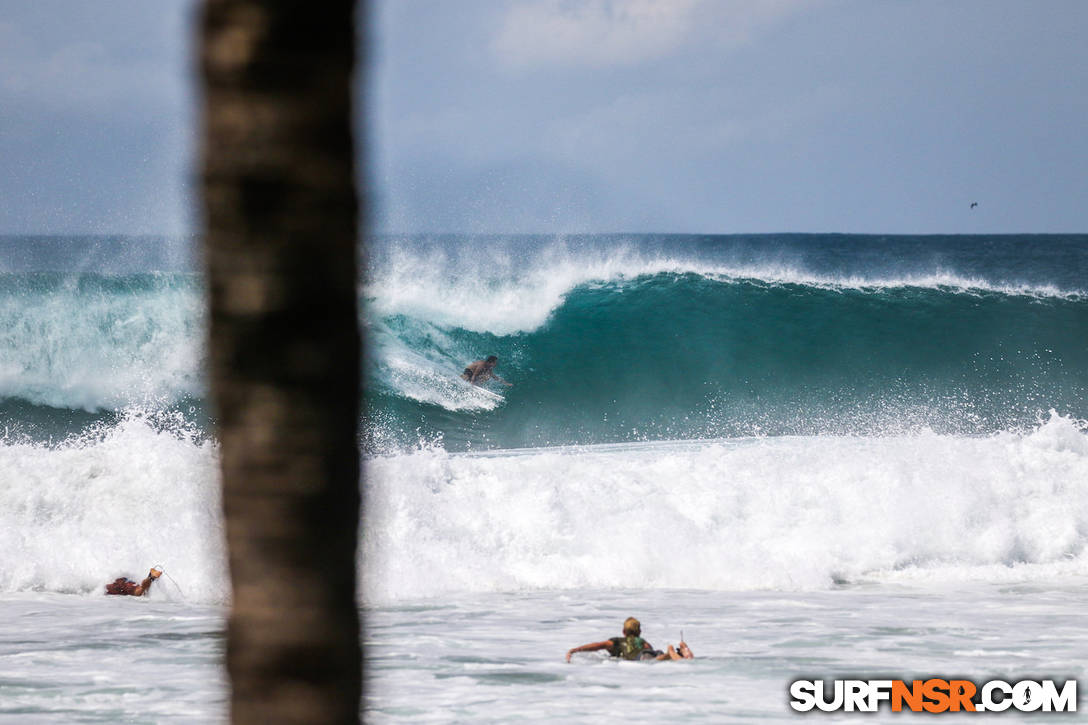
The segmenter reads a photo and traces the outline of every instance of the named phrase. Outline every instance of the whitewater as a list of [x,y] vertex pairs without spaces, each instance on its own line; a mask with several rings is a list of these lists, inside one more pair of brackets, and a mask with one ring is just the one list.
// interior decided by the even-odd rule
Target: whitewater
[[[363,445],[365,518],[360,524],[360,602],[367,620],[367,721],[593,721],[619,706],[681,721],[788,720],[787,683],[802,676],[1083,677],[1088,640],[1082,625],[1088,565],[1088,242],[1085,236],[899,237],[780,235],[721,237],[618,235],[564,238],[391,237],[372,240],[359,311],[368,339]],[[222,631],[228,595],[213,413],[205,401],[203,284],[176,240],[7,238],[0,280],[0,595],[8,614],[0,628],[0,713],[32,722],[150,718],[157,722],[209,722],[225,716]],[[638,666],[587,654],[563,663],[568,648],[616,635],[623,619],[634,614],[655,647],[676,642],[682,629],[697,660]],[[170,574],[146,599],[119,602],[101,595],[103,584],[120,575],[138,576],[154,563]],[[498,354],[500,374],[515,385],[488,395],[458,379],[465,363]]]

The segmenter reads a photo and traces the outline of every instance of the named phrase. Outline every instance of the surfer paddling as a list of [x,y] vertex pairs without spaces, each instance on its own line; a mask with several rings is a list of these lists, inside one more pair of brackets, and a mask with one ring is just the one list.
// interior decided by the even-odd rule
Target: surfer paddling
[[152,568],[146,578],[138,584],[134,581],[130,580],[125,577],[120,577],[113,582],[105,586],[107,595],[118,595],[141,596],[147,593],[150,588],[152,583],[162,575],[162,570],[157,568]]
[[627,660],[670,660],[693,659],[693,653],[683,640],[675,647],[670,644],[664,652],[656,650],[648,642],[641,638],[641,626],[639,620],[631,616],[623,622],[623,636],[570,648],[566,655],[566,661],[570,662],[573,653],[607,650],[609,656]]
[[465,380],[472,384],[477,385],[488,380],[493,379],[509,387],[513,386],[493,372],[498,360],[496,355],[490,355],[485,359],[472,362],[465,369],[461,376]]

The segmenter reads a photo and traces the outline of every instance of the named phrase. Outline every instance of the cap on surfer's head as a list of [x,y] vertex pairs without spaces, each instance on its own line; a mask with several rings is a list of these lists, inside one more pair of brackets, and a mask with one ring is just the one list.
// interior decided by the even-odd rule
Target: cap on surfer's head
[[485,360],[485,362],[497,362],[498,358],[494,355],[489,355]]
[[641,626],[639,620],[633,617],[629,617],[624,621],[623,628],[623,635],[629,635],[640,636],[641,630]]

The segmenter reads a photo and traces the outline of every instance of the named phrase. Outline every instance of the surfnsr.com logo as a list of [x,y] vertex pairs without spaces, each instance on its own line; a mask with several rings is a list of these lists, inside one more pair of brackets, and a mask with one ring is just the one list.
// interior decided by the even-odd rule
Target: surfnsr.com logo
[[790,684],[790,705],[795,711],[806,712],[816,709],[821,711],[876,712],[885,704],[894,712],[907,711],[933,713],[956,712],[1000,712],[1012,709],[1021,712],[1075,712],[1077,708],[1077,680],[1066,680],[1059,686],[1055,680],[1024,680],[1013,683],[995,679],[978,685],[970,680],[931,678],[924,680],[865,680],[857,679],[835,680],[827,683],[823,680],[796,680]]

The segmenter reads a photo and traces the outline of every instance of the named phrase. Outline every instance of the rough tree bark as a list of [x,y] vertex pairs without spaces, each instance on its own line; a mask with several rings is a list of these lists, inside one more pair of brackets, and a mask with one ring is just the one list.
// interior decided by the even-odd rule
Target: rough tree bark
[[351,126],[351,91],[355,47],[354,0],[205,0],[201,18],[201,66],[204,84],[203,185],[210,312],[210,375],[221,454],[223,496],[233,600],[228,628],[227,663],[232,686],[231,715],[234,723],[357,723],[361,692],[361,656],[355,561],[360,508],[358,443],[360,347],[356,295],[358,214]]

